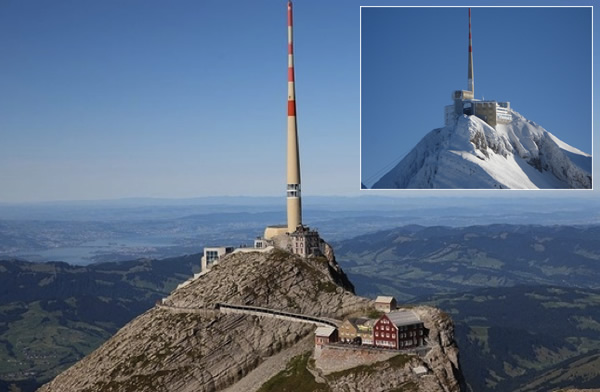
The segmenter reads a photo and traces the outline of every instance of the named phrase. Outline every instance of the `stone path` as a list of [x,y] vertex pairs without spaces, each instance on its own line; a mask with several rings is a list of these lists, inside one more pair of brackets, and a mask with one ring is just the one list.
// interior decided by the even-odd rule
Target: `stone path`
[[310,323],[319,326],[331,326],[337,328],[342,323],[340,320],[329,318],[318,317],[307,315],[294,313],[278,310],[260,307],[244,305],[237,305],[222,303],[217,303],[217,308],[223,313],[239,313],[259,316],[276,318],[296,322]]
[[177,307],[169,305],[163,304],[157,304],[156,307],[160,309],[168,311],[172,313],[189,313],[198,314],[206,316],[213,317],[219,314],[218,310],[198,308],[189,308]]
[[307,323],[319,326],[326,326],[339,327],[341,321],[336,319],[319,317],[294,313],[273,309],[243,305],[237,305],[222,303],[216,303],[216,309],[188,308],[180,307],[164,304],[157,304],[158,308],[169,311],[173,313],[194,313],[209,316],[213,316],[219,313],[228,314],[245,314],[262,317],[268,317],[281,319],[289,321]]

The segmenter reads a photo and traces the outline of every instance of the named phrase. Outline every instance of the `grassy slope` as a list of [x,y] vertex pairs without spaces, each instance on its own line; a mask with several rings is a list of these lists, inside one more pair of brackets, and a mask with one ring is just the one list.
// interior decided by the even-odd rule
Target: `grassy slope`
[[307,365],[312,352],[307,352],[302,355],[292,358],[288,364],[285,370],[280,372],[263,384],[257,392],[330,392],[330,388],[325,384],[317,383],[313,375],[307,370]]
[[[257,392],[330,392],[331,390],[327,384],[316,382],[315,377],[307,370],[312,352],[307,352],[302,355],[292,358],[288,364],[285,370],[280,372],[263,384]],[[388,365],[393,368],[402,369],[410,360],[410,356],[400,354],[385,361],[375,363],[371,365],[362,365],[331,374],[325,377],[330,380],[334,380],[352,374],[370,375],[378,372],[382,365]],[[415,390],[410,382],[392,392]]]

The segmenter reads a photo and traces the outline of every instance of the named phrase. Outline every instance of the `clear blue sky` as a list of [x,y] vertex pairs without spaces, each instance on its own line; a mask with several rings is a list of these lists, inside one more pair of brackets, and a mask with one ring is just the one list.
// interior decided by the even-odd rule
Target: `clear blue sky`
[[[0,7],[0,202],[138,197],[188,197],[218,195],[285,195],[285,152],[287,81],[286,1],[264,0],[141,1],[3,0]],[[359,7],[370,1],[300,0],[295,3],[295,40],[297,95],[304,194],[359,194]],[[442,106],[434,108],[436,125],[452,89],[465,87],[464,42],[457,42],[458,62],[452,66],[458,70],[446,87],[428,93],[432,106],[439,97]],[[489,98],[512,99],[517,110],[524,108],[518,98],[487,89],[484,83],[484,58],[475,57],[476,87]],[[444,4],[449,2],[408,2],[381,0],[377,5]],[[543,125],[547,124],[532,112],[522,110],[524,114]],[[478,43],[481,27],[474,27]]]
[[[287,125],[287,1],[277,1],[85,1],[4,1],[0,5],[0,201],[87,199],[142,196],[159,197],[187,197],[211,195],[285,195],[285,153]],[[359,6],[340,7],[340,3],[299,2],[295,9],[295,39],[297,93],[302,164],[305,193],[328,194],[358,189],[358,154]]]
[[[451,103],[450,95],[453,90],[467,89],[468,17],[466,8],[362,8],[362,177],[369,185],[378,178],[374,174],[391,162],[396,163],[430,131],[443,126],[443,107]],[[592,153],[592,85],[592,34],[591,8],[512,8],[472,8],[472,22],[475,90],[476,98],[510,101],[513,109],[542,126],[564,141],[588,153]],[[379,177],[393,167],[388,167]]]

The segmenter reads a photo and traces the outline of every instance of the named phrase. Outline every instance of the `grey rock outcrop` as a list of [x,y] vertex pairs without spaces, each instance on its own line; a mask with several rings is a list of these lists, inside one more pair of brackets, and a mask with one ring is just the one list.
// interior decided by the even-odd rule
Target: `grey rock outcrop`
[[430,368],[444,391],[459,391],[464,381],[459,366],[458,356],[459,352],[454,337],[454,326],[451,319],[447,314],[436,308],[421,306],[413,309],[413,310],[423,322],[425,327],[429,330],[428,342],[431,348],[424,358],[428,368]]

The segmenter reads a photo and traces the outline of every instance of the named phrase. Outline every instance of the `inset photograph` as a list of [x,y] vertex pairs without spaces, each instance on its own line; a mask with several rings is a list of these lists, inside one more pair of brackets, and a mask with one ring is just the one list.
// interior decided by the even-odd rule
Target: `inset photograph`
[[361,189],[592,189],[592,7],[361,7]]

